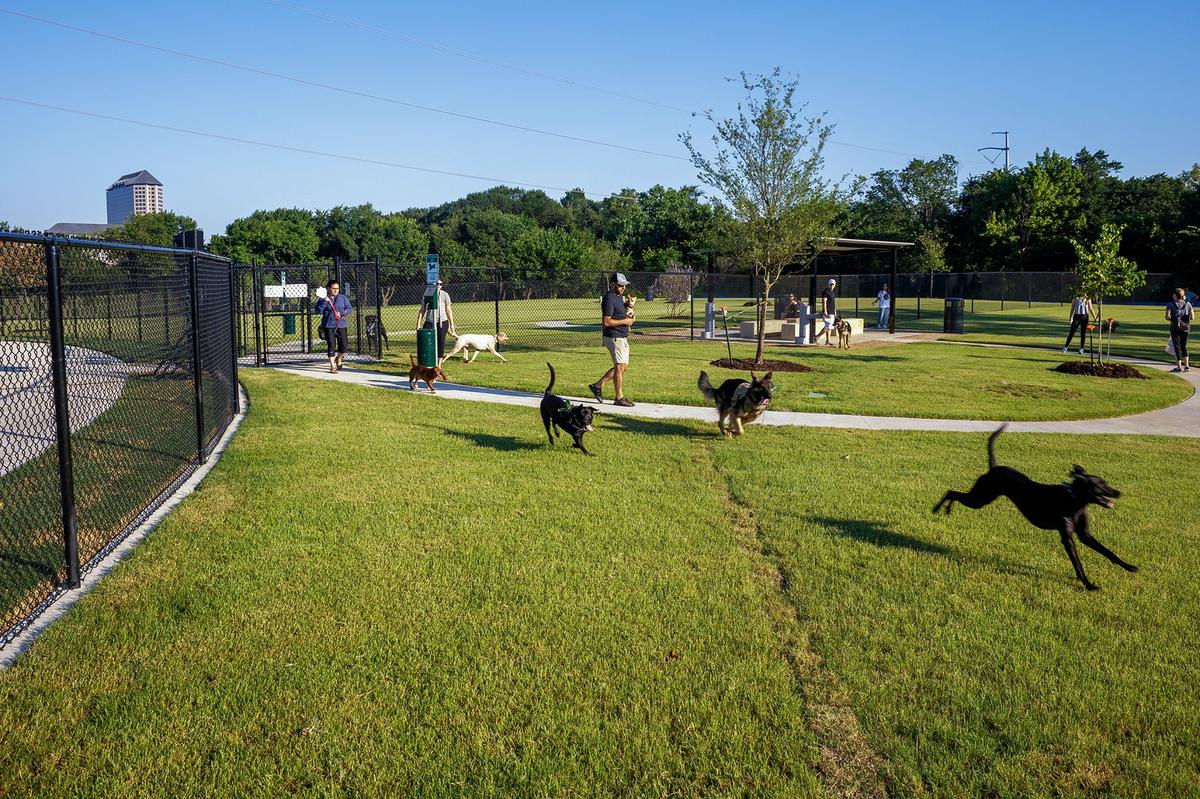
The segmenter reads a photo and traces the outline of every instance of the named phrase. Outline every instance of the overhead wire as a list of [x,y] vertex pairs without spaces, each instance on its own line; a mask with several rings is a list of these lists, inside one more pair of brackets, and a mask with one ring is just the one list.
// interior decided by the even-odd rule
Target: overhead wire
[[[218,140],[366,164],[477,180],[490,183],[562,192],[575,191],[578,187],[571,188],[433,168],[344,154],[185,128],[95,112],[19,98],[0,95],[0,100],[32,107],[89,117]],[[600,197],[607,196],[597,192],[583,191],[586,196]],[[626,197],[612,192],[609,197]]]
[[683,156],[538,128],[435,107],[400,99],[275,72],[190,52],[175,49],[37,16],[0,6],[1,13],[117,42],[284,81],[386,103],[531,133],[676,160],[688,160]]

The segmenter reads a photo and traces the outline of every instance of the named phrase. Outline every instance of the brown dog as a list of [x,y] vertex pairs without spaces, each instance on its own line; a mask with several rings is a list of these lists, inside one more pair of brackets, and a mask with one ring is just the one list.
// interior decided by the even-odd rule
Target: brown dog
[[410,359],[411,367],[409,373],[410,390],[415,390],[417,379],[425,382],[427,386],[432,393],[436,393],[434,386],[434,382],[439,379],[444,381],[448,379],[440,367],[428,367],[417,364],[415,355],[410,353]]
[[838,335],[838,348],[850,349],[851,327],[850,323],[838,315],[835,319],[834,328]]

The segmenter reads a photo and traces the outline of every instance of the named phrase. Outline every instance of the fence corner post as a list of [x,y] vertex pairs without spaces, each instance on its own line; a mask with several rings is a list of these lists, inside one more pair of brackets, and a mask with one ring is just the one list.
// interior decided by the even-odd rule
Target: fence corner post
[[188,257],[191,341],[193,364],[194,404],[196,423],[197,464],[202,464],[206,458],[205,430],[203,398],[200,335],[200,312],[198,292],[199,287],[197,254],[193,250]]

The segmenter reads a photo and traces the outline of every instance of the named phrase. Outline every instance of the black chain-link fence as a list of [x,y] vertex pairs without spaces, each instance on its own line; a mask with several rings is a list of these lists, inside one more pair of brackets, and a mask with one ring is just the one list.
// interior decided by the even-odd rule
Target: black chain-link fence
[[207,456],[238,410],[233,298],[236,290],[229,262],[207,253],[0,233],[0,647],[8,643],[62,591],[77,586],[83,574],[144,520]]

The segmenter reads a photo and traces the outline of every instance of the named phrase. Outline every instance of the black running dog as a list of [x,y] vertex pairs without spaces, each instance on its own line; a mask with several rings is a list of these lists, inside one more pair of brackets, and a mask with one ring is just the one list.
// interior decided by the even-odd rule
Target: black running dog
[[553,366],[547,362],[550,373],[550,380],[539,406],[540,412],[550,443],[554,444],[560,428],[573,437],[574,445],[587,455],[592,455],[583,444],[582,438],[585,433],[593,430],[593,421],[594,411],[591,407],[584,405],[575,406],[569,401],[552,393],[555,382],[555,372]]
[[1087,590],[1098,590],[1098,586],[1089,581],[1083,569],[1074,541],[1076,535],[1082,543],[1129,572],[1137,572],[1137,567],[1124,561],[1091,536],[1087,505],[1096,504],[1107,509],[1113,507],[1113,500],[1121,494],[1099,477],[1089,474],[1078,464],[1073,467],[1070,482],[1054,485],[1035,482],[1014,468],[995,465],[994,443],[1008,425],[1003,425],[988,438],[989,471],[979,478],[969,492],[948,491],[933,509],[934,514],[944,509],[948,515],[955,501],[974,509],[982,508],[1002,496],[1007,496],[1030,523],[1041,529],[1057,530],[1078,578]]
[[718,426],[722,434],[726,436],[743,434],[743,425],[753,422],[767,410],[773,395],[773,372],[768,372],[762,379],[752,375],[752,381],[736,378],[725,380],[719,387],[713,387],[706,372],[702,370],[696,384],[704,397],[715,404],[718,412]]

